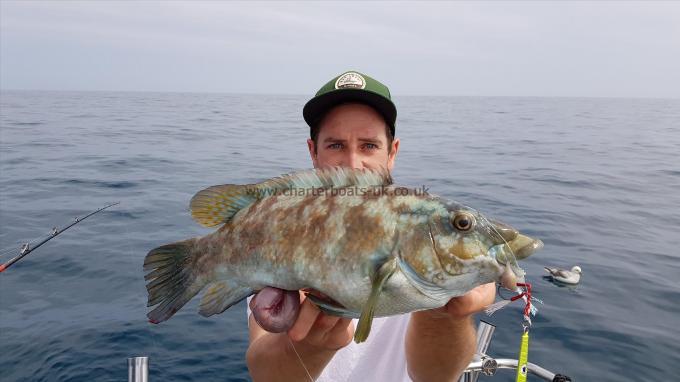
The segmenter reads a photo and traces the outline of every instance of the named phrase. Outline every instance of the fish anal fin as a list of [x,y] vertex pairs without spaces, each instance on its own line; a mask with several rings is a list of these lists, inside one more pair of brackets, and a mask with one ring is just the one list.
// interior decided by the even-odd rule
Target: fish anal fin
[[224,312],[225,310],[247,297],[253,294],[253,290],[248,287],[237,285],[224,281],[211,283],[201,300],[199,311],[200,315],[207,317]]
[[371,278],[372,286],[370,294],[362,310],[355,333],[354,340],[357,343],[365,342],[370,332],[373,318],[380,294],[388,279],[393,275],[397,268],[397,258],[391,258],[391,259],[379,266]]

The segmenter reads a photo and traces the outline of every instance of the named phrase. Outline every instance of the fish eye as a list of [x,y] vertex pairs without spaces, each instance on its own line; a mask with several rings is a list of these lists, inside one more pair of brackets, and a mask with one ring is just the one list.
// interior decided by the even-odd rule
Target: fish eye
[[474,216],[469,213],[465,212],[458,212],[454,217],[452,221],[453,226],[458,230],[465,232],[470,230],[474,227],[475,221]]

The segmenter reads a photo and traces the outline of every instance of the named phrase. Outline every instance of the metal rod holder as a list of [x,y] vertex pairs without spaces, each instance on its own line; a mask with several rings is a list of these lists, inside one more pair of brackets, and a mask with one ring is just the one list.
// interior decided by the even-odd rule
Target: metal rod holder
[[144,356],[145,357],[134,357],[128,358],[128,382],[148,382],[148,357]]
[[[556,376],[557,375],[535,364],[528,362],[527,365],[527,370],[528,374],[534,375],[546,381],[553,381]],[[518,360],[514,359],[495,359],[496,367],[498,369],[517,369],[518,364]],[[471,362],[466,371],[478,372],[484,369],[484,365],[482,361]],[[467,372],[466,372],[466,374],[472,374]]]
[[494,325],[482,320],[481,319],[477,331],[477,354],[486,354],[496,327]]

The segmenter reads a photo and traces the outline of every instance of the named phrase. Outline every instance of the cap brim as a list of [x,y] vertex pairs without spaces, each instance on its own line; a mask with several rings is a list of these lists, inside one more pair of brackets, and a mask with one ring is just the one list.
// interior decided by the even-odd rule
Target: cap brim
[[392,102],[381,95],[364,89],[339,89],[328,93],[317,96],[306,103],[303,109],[303,116],[307,124],[312,127],[319,122],[319,119],[323,117],[329,109],[339,104],[349,102],[355,102],[367,104],[377,110],[384,118],[390,129],[393,137],[395,133],[396,107]]

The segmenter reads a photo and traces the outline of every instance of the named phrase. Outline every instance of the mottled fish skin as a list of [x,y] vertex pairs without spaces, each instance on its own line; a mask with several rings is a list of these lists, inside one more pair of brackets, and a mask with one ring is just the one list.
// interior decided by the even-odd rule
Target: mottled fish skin
[[[371,291],[371,276],[377,266],[397,257],[400,266],[386,283],[378,300],[374,315],[384,316],[440,307],[452,297],[460,295],[479,285],[499,280],[505,268],[489,254],[489,249],[514,238],[511,228],[488,220],[471,208],[439,197],[386,183],[374,185],[373,192],[349,193],[333,192],[276,194],[259,198],[236,213],[214,233],[193,241],[190,275],[194,278],[191,285],[221,282],[241,292],[232,295],[249,294],[268,286],[290,290],[309,289],[319,291],[340,305],[348,316],[358,317]],[[215,297],[206,308],[205,315],[219,313],[235,302]],[[462,230],[453,225],[457,216],[464,216],[473,222],[470,230]],[[168,308],[162,313],[149,313],[152,319],[169,319]],[[323,171],[350,171],[337,169]]]

